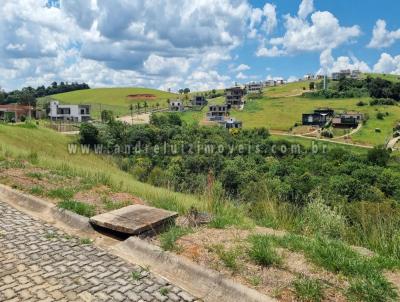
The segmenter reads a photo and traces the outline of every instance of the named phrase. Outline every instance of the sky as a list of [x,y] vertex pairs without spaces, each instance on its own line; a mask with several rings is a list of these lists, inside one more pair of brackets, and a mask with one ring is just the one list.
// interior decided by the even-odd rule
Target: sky
[[0,87],[6,91],[28,86],[50,85],[52,81],[85,82],[92,87],[121,87],[134,86],[176,90],[187,87],[193,90],[203,90],[227,87],[237,82],[242,83],[278,78],[284,78],[293,81],[309,73],[327,74],[344,69],[357,69],[368,72],[400,74],[400,1],[390,0],[218,0],[45,0],[0,0]]

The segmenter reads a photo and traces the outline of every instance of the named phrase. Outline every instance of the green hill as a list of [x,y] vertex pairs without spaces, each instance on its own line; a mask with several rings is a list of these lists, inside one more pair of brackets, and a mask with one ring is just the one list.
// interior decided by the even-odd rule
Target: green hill
[[148,103],[149,107],[154,106],[158,103],[160,107],[166,107],[166,100],[174,98],[178,95],[175,94],[150,88],[93,88],[95,89],[81,90],[53,95],[50,97],[66,104],[88,104],[92,105],[92,113],[93,117],[99,117],[101,110],[105,109],[114,111],[116,115],[124,115],[129,113],[129,104],[141,103],[142,107],[145,101]]

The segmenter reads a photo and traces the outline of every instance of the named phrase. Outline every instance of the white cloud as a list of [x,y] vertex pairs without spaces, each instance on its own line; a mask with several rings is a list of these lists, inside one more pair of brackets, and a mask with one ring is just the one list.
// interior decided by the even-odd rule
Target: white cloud
[[287,81],[289,82],[287,83],[290,83],[298,81],[298,77],[294,76],[290,76]]
[[276,6],[270,3],[265,3],[263,9],[257,8],[252,9],[250,14],[249,29],[248,38],[255,38],[260,35],[260,29],[264,31],[267,34],[271,34],[276,28],[278,23],[276,11]]
[[386,21],[381,19],[379,19],[376,23],[373,30],[373,36],[371,40],[367,46],[370,48],[381,48],[388,47],[395,43],[397,41],[395,40],[400,40],[400,29],[393,31],[388,31],[386,28]]
[[286,31],[284,36],[272,38],[268,40],[262,38],[261,44],[256,53],[257,56],[273,57],[293,54],[301,52],[322,51],[335,48],[347,42],[361,34],[359,26],[344,27],[340,25],[339,20],[331,13],[327,11],[317,11],[311,14],[310,21],[308,20],[307,16],[314,11],[313,2],[305,0],[300,4],[298,16],[285,15],[285,27]]
[[179,75],[187,72],[189,68],[189,62],[185,58],[175,57],[170,58],[166,58],[153,54],[151,54],[143,64],[145,71],[151,74],[160,75],[179,74]]
[[333,72],[338,72],[341,70],[349,69],[352,70],[359,70],[362,72],[370,72],[371,70],[369,66],[365,62],[361,61],[353,55],[349,57],[347,56],[341,56],[336,59],[332,56],[331,50],[326,50],[321,53],[320,60],[321,69],[318,72],[318,74],[330,74]]
[[373,71],[379,73],[388,73],[400,75],[400,55],[394,56],[393,57],[389,54],[385,53],[382,53],[379,60],[378,61],[374,66]]
[[251,69],[249,65],[245,64],[241,64],[236,67],[232,69],[232,70],[237,72],[249,70]]
[[314,11],[315,10],[314,7],[313,0],[302,0],[301,4],[300,4],[298,12],[298,16],[302,19],[306,19],[308,15]]
[[272,4],[268,3],[267,2],[264,6],[263,10],[263,14],[266,18],[264,22],[262,27],[266,32],[267,34],[271,34],[276,27],[277,25],[276,6]]
[[237,79],[242,79],[240,80],[244,79],[247,79],[249,77],[247,76],[241,72],[239,72],[236,76]]
[[281,56],[287,54],[287,52],[283,50],[278,48],[277,46],[274,46],[270,48],[266,47],[260,47],[256,52],[256,56],[261,57],[276,57]]
[[[78,80],[90,83],[94,86],[105,84],[112,86],[138,83],[147,86],[161,87],[165,81],[179,85],[198,78],[200,74],[208,74],[202,80],[204,86],[212,83],[220,86],[230,79],[215,71],[217,65],[231,58],[230,52],[242,42],[249,29],[248,24],[252,9],[246,0],[206,0],[194,2],[190,0],[157,0],[150,2],[135,0],[116,0],[111,2],[107,0],[60,0],[60,6],[48,6],[48,0],[3,0],[0,11],[0,84],[14,89],[29,83],[47,84],[54,80],[74,81]],[[260,8],[261,18],[260,23],[266,18]],[[23,59],[30,64],[21,64]],[[75,55],[69,55],[73,49]],[[79,73],[79,67],[85,72]]]

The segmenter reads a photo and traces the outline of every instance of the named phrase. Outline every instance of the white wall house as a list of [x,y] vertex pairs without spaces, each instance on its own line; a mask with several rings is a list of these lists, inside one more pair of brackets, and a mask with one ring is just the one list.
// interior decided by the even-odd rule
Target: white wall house
[[49,118],[52,120],[65,120],[77,122],[81,122],[85,121],[90,120],[90,105],[63,105],[56,101],[50,101],[50,107]]

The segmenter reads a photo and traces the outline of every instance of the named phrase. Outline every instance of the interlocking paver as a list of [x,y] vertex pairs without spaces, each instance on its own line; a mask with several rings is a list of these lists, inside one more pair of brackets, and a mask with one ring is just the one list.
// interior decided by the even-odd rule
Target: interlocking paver
[[[94,301],[164,301],[169,298],[173,301],[189,301],[193,299],[188,293],[160,278],[151,274],[143,272],[141,280],[132,279],[132,273],[141,270],[139,266],[130,264],[115,256],[93,245],[82,245],[78,238],[72,238],[54,227],[19,211],[0,200],[0,269],[0,301],[86,301],[90,299]],[[169,286],[171,291],[167,297],[159,293],[162,286]]]

